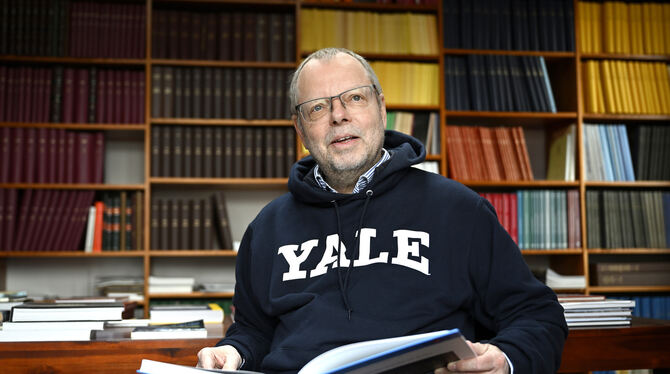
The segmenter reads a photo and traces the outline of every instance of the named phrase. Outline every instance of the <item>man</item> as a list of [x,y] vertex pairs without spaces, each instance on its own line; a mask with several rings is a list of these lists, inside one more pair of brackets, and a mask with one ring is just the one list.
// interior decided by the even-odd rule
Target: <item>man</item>
[[290,85],[294,127],[311,155],[293,166],[289,180],[289,192],[267,205],[246,230],[237,258],[235,301],[235,322],[217,347],[200,350],[198,365],[206,368],[245,369],[275,373],[296,372],[312,358],[329,349],[352,342],[457,328],[470,340],[478,357],[453,363],[435,372],[546,373],[557,371],[567,330],[561,307],[553,292],[533,277],[513,241],[498,222],[492,206],[474,192],[452,180],[410,167],[425,160],[425,148],[415,139],[396,132],[386,131],[386,105],[377,77],[365,60],[351,51],[331,48],[314,52],[298,68]]

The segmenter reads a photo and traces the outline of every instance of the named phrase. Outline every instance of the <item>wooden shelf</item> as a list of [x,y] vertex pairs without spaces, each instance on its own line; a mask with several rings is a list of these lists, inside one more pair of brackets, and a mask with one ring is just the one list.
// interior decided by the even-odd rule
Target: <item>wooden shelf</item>
[[588,254],[604,254],[623,255],[640,254],[651,255],[655,254],[670,255],[670,249],[661,248],[657,249],[653,248],[621,248],[617,249],[587,249]]
[[597,187],[620,188],[670,188],[670,181],[637,181],[631,182],[625,181],[614,182],[600,181],[586,181],[585,184],[586,187]]
[[148,254],[152,257],[237,257],[237,251],[231,250],[151,250]]
[[97,184],[50,184],[28,183],[0,183],[0,188],[15,189],[49,189],[72,190],[109,190],[113,191],[120,190],[144,190],[146,186],[137,184],[123,185]]
[[474,119],[489,118],[498,119],[509,118],[517,120],[528,119],[549,119],[553,120],[560,119],[570,119],[577,120],[577,112],[560,112],[556,113],[544,112],[514,112],[492,111],[453,111],[447,110],[446,113],[447,118],[470,118]]
[[150,294],[149,297],[151,299],[164,299],[187,298],[193,299],[198,298],[232,298],[234,294],[233,292],[193,292],[191,293],[176,293],[154,294]]
[[670,292],[670,285],[666,286],[589,286],[589,292],[594,293],[637,293],[660,292]]
[[47,258],[97,258],[101,257],[105,258],[112,257],[122,258],[133,257],[144,257],[145,252],[141,250],[135,251],[110,251],[94,253],[86,253],[82,251],[0,251],[0,257],[14,258],[42,257]]
[[260,126],[278,126],[285,127],[294,126],[291,120],[258,120],[236,119],[202,119],[180,118],[151,118],[151,124],[170,125],[189,125],[200,126],[204,125],[211,126],[219,126],[223,125],[230,126],[243,126],[247,127]]
[[287,188],[288,178],[165,178],[151,177],[148,182],[153,185],[178,186],[215,186],[228,187],[251,188],[278,188],[280,187]]
[[426,105],[422,105],[400,104],[386,104],[387,111],[433,111],[440,112],[440,106]]
[[581,60],[599,59],[620,60],[629,60],[638,61],[655,62],[653,61],[662,62],[670,62],[670,56],[666,55],[647,55],[625,54],[600,53],[596,54],[588,53],[582,53],[580,56]]
[[466,55],[479,54],[514,56],[541,56],[547,58],[575,58],[576,54],[575,52],[563,51],[533,51],[511,50],[500,50],[478,49],[443,49],[442,53],[446,55]]
[[182,66],[205,67],[221,67],[244,68],[278,68],[293,69],[297,66],[296,62],[273,62],[243,61],[230,61],[208,60],[198,60],[176,59],[150,59],[149,62],[153,65]]
[[305,8],[327,8],[345,10],[367,10],[383,12],[430,12],[432,13],[438,10],[438,5],[414,5],[392,4],[365,3],[345,2],[328,2],[309,0],[301,0],[301,6]]
[[579,187],[579,181],[562,181],[544,180],[522,181],[477,181],[457,180],[461,183],[471,187],[485,187],[518,188],[558,188]]
[[583,119],[585,122],[594,121],[616,121],[639,122],[662,121],[670,121],[670,115],[656,114],[605,114],[583,113]]
[[525,249],[521,250],[522,255],[582,255],[583,251],[581,249],[569,248],[564,249]]
[[[241,5],[249,5],[249,0],[152,0],[153,4],[170,3],[179,3],[202,4],[218,4]],[[253,0],[253,5],[295,5],[298,0]]]
[[9,55],[2,55],[0,58],[0,62],[15,62],[23,64],[28,63],[42,63],[65,64],[90,65],[111,65],[134,66],[143,67],[147,63],[147,59],[128,59],[106,58],[84,58],[62,57],[23,56]]
[[36,123],[14,122],[0,122],[0,127],[31,128],[50,128],[59,129],[82,130],[93,130],[116,131],[143,131],[147,128],[145,124],[99,124],[93,123],[89,124],[67,123]]

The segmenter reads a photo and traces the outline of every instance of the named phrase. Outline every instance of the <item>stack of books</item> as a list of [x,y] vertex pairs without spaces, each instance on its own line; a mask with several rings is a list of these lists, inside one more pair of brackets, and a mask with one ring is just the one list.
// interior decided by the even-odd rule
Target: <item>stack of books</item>
[[0,291],[0,322],[7,321],[10,319],[10,313],[11,309],[15,306],[20,305],[25,302],[30,300],[26,292],[27,291]]
[[206,323],[215,323],[222,324],[224,319],[224,311],[217,303],[210,303],[208,304],[190,304],[152,305],[150,309],[150,317],[151,323],[181,323],[201,319]]
[[166,277],[150,276],[149,279],[148,294],[171,293],[191,293],[195,284],[195,279],[192,277]]
[[202,319],[180,323],[168,324],[151,324],[144,326],[135,327],[130,334],[131,339],[139,339],[143,340],[154,339],[180,339],[203,338],[207,338],[207,330]]
[[604,326],[629,326],[631,321],[632,312],[635,306],[635,300],[609,299],[599,295],[559,295],[558,300],[564,308],[564,313],[567,324],[569,328]]
[[34,302],[26,302],[12,308],[10,321],[3,323],[0,332],[0,341],[86,341],[91,340],[91,331],[103,329],[106,321],[121,320],[125,308],[123,303],[112,299],[76,302],[71,300],[64,302],[57,300]]

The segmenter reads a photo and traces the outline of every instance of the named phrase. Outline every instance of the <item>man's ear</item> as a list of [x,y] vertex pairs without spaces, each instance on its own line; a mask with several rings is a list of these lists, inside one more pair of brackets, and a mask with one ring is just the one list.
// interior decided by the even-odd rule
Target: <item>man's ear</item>
[[293,121],[293,126],[295,130],[299,137],[302,144],[305,144],[305,140],[303,132],[299,123],[298,122],[298,118],[296,114],[293,114],[291,117],[292,123]]
[[387,127],[387,114],[385,100],[383,93],[379,95],[380,99],[380,110],[383,127],[385,130]]

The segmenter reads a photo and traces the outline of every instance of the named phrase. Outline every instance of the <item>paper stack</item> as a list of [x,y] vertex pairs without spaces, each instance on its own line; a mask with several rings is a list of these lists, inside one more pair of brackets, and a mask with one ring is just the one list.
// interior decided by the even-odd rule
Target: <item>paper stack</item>
[[564,309],[565,318],[569,328],[584,327],[607,326],[625,326],[630,325],[632,311],[635,306],[635,300],[608,299],[603,296],[567,295],[559,295],[558,299]]

